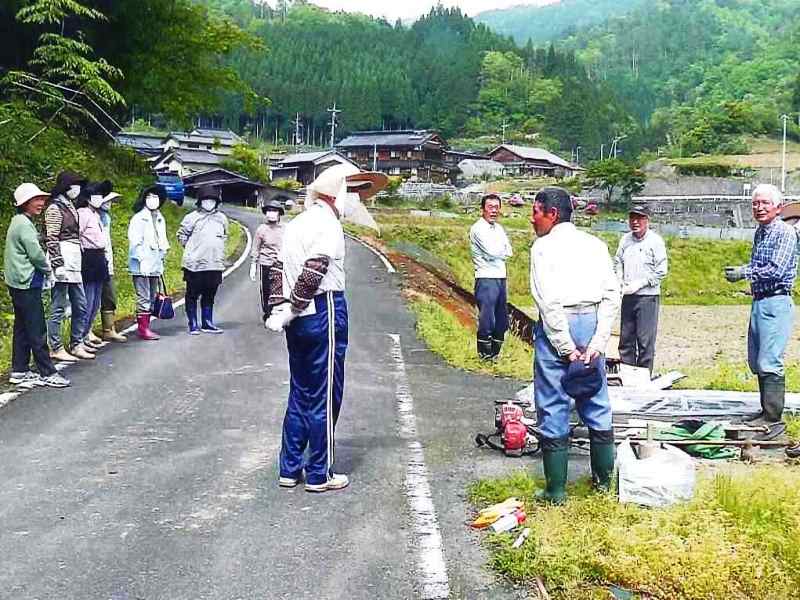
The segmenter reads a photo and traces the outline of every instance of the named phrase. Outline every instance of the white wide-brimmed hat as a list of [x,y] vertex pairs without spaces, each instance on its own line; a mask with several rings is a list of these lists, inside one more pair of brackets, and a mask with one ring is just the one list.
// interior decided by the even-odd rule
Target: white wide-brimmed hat
[[32,183],[24,183],[17,187],[14,193],[15,206],[19,207],[31,200],[38,197],[42,197],[51,198],[50,194],[41,190],[38,186]]

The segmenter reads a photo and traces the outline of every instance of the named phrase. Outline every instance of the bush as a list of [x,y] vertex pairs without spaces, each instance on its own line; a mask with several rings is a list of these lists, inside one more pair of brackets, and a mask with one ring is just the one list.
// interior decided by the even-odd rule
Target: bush
[[692,176],[729,177],[732,173],[731,166],[725,163],[705,158],[697,158],[695,159],[674,159],[669,161],[669,164],[676,168],[677,172],[681,175]]

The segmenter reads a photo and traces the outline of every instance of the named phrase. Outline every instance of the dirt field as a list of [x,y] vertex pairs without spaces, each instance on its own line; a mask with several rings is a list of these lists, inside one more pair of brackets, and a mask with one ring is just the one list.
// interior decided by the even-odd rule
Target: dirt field
[[[659,332],[656,354],[656,369],[661,370],[685,367],[709,366],[712,359],[727,362],[746,362],[746,343],[750,306],[661,306]],[[800,361],[800,324],[796,315],[794,330],[787,350],[786,359],[787,363]]]

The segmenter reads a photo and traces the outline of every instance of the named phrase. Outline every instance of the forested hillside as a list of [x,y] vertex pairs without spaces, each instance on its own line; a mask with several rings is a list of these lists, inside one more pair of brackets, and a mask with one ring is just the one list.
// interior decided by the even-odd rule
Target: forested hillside
[[330,13],[296,1],[289,9],[273,11],[253,4],[250,0],[202,0],[206,4],[236,19],[240,26],[262,40],[268,52],[239,52],[229,64],[260,94],[270,97],[272,104],[252,118],[235,95],[230,95],[225,112],[226,122],[235,127],[241,126],[268,139],[289,140],[294,129],[292,122],[299,112],[305,140],[326,141],[330,116],[326,110],[335,103],[340,110],[340,134],[357,129],[417,127],[440,129],[446,136],[491,134],[499,137],[505,120],[508,139],[533,140],[558,148],[570,149],[582,139],[598,140],[630,125],[631,120],[604,82],[592,82],[571,53],[523,48],[463,15],[458,9],[436,8],[409,27],[355,14]]
[[[667,146],[671,154],[686,155],[697,153],[746,151],[745,135],[778,134],[781,128],[780,114],[794,114],[794,122],[800,107],[800,21],[800,3],[796,0],[649,0],[629,10],[624,16],[612,16],[602,23],[564,35],[556,44],[562,51],[574,51],[593,81],[605,81],[647,131],[646,143],[650,146]],[[536,11],[553,11],[555,20],[566,19],[568,2]],[[496,28],[500,33],[511,34],[511,27],[498,24]],[[790,135],[798,136],[797,127],[790,126]],[[598,8],[603,2],[590,2]]]
[[581,29],[605,22],[609,18],[624,15],[634,9],[653,0],[562,0],[556,4],[550,4],[543,6],[521,5],[505,9],[489,10],[475,15],[475,20],[505,35],[510,35],[521,45],[531,41],[535,44],[540,44],[571,35]]

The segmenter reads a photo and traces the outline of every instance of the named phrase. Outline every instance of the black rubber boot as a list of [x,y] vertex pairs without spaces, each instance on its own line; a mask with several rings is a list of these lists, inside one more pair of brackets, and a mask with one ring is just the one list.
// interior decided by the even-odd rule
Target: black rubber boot
[[542,502],[552,504],[563,504],[566,500],[566,490],[568,463],[569,437],[552,439],[548,438],[542,438],[541,443],[544,473],[546,480],[546,488],[536,493],[536,499]]
[[590,447],[590,457],[593,487],[598,491],[603,492],[608,492],[611,488],[611,477],[614,469],[615,457],[614,430],[604,431],[589,429]]
[[763,391],[762,402],[764,414],[764,420],[768,423],[777,423],[781,421],[785,400],[785,376],[768,373],[762,376],[764,381],[762,385]]
[[488,360],[492,358],[492,339],[484,340],[477,338],[477,350],[479,358],[483,360]]
[[504,341],[503,339],[499,339],[492,338],[491,343],[491,359],[497,359],[501,352],[502,346]]

